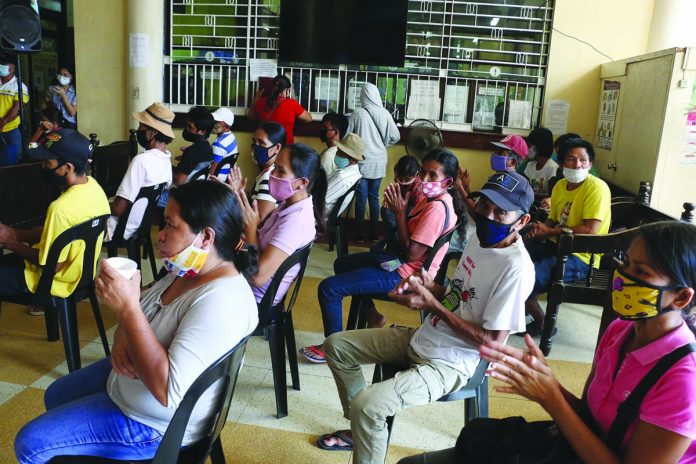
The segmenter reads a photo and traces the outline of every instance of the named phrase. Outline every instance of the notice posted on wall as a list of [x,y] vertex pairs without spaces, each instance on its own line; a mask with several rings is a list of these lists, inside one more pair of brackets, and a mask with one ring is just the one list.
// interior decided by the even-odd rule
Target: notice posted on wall
[[695,108],[687,114],[687,120],[682,151],[680,159],[680,165],[685,166],[696,166],[696,108]]
[[147,34],[139,33],[129,33],[129,66],[135,68],[143,68],[147,67],[149,58],[148,54],[149,50],[149,37]]
[[615,127],[616,114],[619,100],[620,82],[606,80],[603,84],[602,96],[600,104],[600,114],[597,129],[596,146],[607,150],[612,150]]
[[544,126],[553,132],[553,134],[557,136],[567,133],[567,127],[570,104],[568,101],[560,100],[551,100],[546,109],[544,116]]
[[257,82],[259,77],[270,77],[272,78],[278,76],[277,65],[277,60],[273,59],[250,59],[249,64],[250,80],[253,82]]

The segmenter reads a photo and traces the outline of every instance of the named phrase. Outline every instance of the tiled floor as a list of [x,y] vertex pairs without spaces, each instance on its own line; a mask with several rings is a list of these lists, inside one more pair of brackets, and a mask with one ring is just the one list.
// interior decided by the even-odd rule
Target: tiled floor
[[[228,461],[239,463],[350,463],[350,453],[321,451],[313,445],[317,435],[349,426],[342,416],[334,383],[327,366],[300,361],[301,391],[288,390],[289,416],[280,420],[275,418],[275,404],[267,343],[260,337],[254,337],[249,343],[244,365],[223,435],[223,443]],[[15,462],[12,446],[15,434],[23,424],[43,411],[42,395],[45,388],[56,378],[67,373],[61,342],[46,342],[43,318],[30,316],[21,308],[8,304],[3,306],[0,318],[0,417],[4,418],[0,432],[0,463]],[[406,411],[397,417],[387,462],[394,463],[402,457],[428,449],[437,449],[452,446],[463,423],[463,402],[435,404]],[[563,306],[559,319],[559,334],[556,338],[550,362],[562,383],[572,391],[580,394],[589,371],[600,314],[598,308],[586,306]],[[323,336],[316,291],[320,279],[332,273],[332,264],[335,254],[327,252],[325,244],[317,244],[314,248],[296,307],[293,311],[298,347],[322,341]],[[531,402],[493,391],[496,382],[491,382],[490,399],[491,416],[498,417],[521,415],[533,420],[545,417],[543,410]],[[79,323],[83,366],[104,356],[89,307],[85,302],[79,305]],[[418,314],[390,303],[378,303],[391,324],[418,325]],[[107,307],[102,309],[109,335],[113,335],[115,320]],[[372,366],[365,366],[365,378],[371,378]],[[513,336],[509,343],[520,345],[521,339]],[[146,270],[145,282],[151,280]]]

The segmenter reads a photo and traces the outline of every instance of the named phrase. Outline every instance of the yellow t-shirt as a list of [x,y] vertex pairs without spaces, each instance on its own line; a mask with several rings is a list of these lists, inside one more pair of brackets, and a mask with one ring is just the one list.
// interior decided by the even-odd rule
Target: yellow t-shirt
[[[594,219],[602,221],[596,234],[601,235],[608,233],[611,220],[611,195],[608,185],[602,180],[590,174],[587,179],[577,188],[572,191],[567,191],[567,179],[563,179],[556,183],[552,192],[549,219],[564,227],[573,227],[581,224],[586,219]],[[588,265],[590,261],[590,253],[575,253],[577,257]],[[595,257],[595,267],[599,267],[599,259]]]
[[[11,80],[4,84],[0,83],[0,117],[2,117],[8,113],[16,101],[18,101],[18,80],[14,76]],[[18,127],[20,123],[20,118],[18,114],[12,121],[8,121],[2,128],[2,132],[8,132]],[[22,83],[23,100],[25,104],[29,101],[29,96],[27,87]]]
[[[39,263],[45,266],[51,244],[62,232],[91,218],[111,213],[110,208],[106,195],[98,183],[92,177],[87,177],[87,183],[72,186],[49,205],[40,242],[35,246],[39,251]],[[64,248],[61,252],[58,261],[65,263],[61,270],[55,274],[51,291],[52,296],[66,297],[73,292],[82,275],[84,242],[76,241]],[[25,278],[28,289],[33,293],[35,292],[42,272],[42,268],[25,261]],[[97,240],[97,250],[101,249],[103,236]],[[98,251],[95,255],[95,267],[99,256]]]

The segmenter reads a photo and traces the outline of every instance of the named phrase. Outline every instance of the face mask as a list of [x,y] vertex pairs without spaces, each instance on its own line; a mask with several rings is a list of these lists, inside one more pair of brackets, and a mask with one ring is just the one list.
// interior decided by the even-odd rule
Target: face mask
[[192,143],[204,140],[207,139],[202,135],[192,133],[187,130],[184,130],[182,134],[182,138],[183,137],[185,141],[192,142]]
[[536,147],[532,146],[531,145],[528,149],[527,160],[535,160],[537,152]]
[[511,224],[503,224],[492,220],[484,216],[479,213],[475,212],[474,217],[476,228],[476,234],[482,246],[487,247],[493,246],[506,238],[513,232],[512,229],[519,219]]
[[10,73],[10,69],[9,65],[0,65],[0,77],[7,77]]
[[325,129],[321,129],[320,132],[320,140],[325,143],[328,139],[327,132],[329,131]]
[[563,167],[563,173],[568,182],[576,184],[584,181],[588,177],[589,173],[589,169],[572,169]]
[[145,130],[139,130],[137,131],[136,132],[136,139],[139,145],[146,150],[150,149],[149,148],[149,140],[147,136],[147,134]]
[[194,244],[200,234],[199,232],[190,245],[180,252],[168,258],[162,258],[163,265],[168,272],[179,277],[195,277],[201,270],[208,256],[208,251],[195,246]]
[[349,165],[349,161],[348,159],[343,157],[335,156],[334,161],[335,164],[338,170],[343,169]]
[[494,152],[491,156],[490,161],[491,168],[495,171],[505,171],[508,169],[507,162],[508,158],[504,156],[498,155]]
[[42,172],[43,177],[49,182],[58,186],[62,188],[66,185],[67,173],[63,175],[56,175],[57,170],[65,164],[60,164],[54,168],[50,169],[43,169]]
[[441,181],[435,181],[429,182],[421,181],[420,185],[420,189],[423,195],[428,198],[434,198],[438,196],[444,192],[451,181],[451,178],[448,178]]
[[252,144],[253,155],[260,169],[262,169],[268,161],[272,158],[268,153],[271,147],[264,147],[256,144]]
[[292,183],[298,179],[288,179],[280,178],[270,175],[269,180],[269,191],[270,195],[278,201],[281,202],[293,196],[296,191],[292,186]]
[[657,316],[661,313],[670,310],[669,308],[662,309],[661,304],[662,295],[664,291],[680,288],[682,286],[657,286],[649,284],[625,273],[617,269],[614,274],[612,294],[613,310],[618,313],[620,318],[626,320],[638,320],[651,318]]
[[66,76],[60,75],[58,75],[57,78],[58,82],[63,86],[67,85],[71,83],[71,78]]

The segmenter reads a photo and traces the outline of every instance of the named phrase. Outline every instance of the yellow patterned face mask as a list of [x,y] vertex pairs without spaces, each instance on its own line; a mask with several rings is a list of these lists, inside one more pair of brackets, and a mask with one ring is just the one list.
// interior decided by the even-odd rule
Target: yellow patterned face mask
[[162,258],[163,265],[168,272],[174,274],[178,277],[195,277],[201,270],[208,256],[208,251],[193,245],[197,239],[199,234],[197,234],[192,243],[183,250],[175,255],[168,258]]
[[627,274],[617,269],[614,274],[612,296],[614,311],[619,314],[620,318],[626,320],[635,320],[651,318],[656,316],[663,312],[670,310],[670,308],[662,309],[661,302],[663,292],[669,290],[682,287],[683,286],[655,286]]

